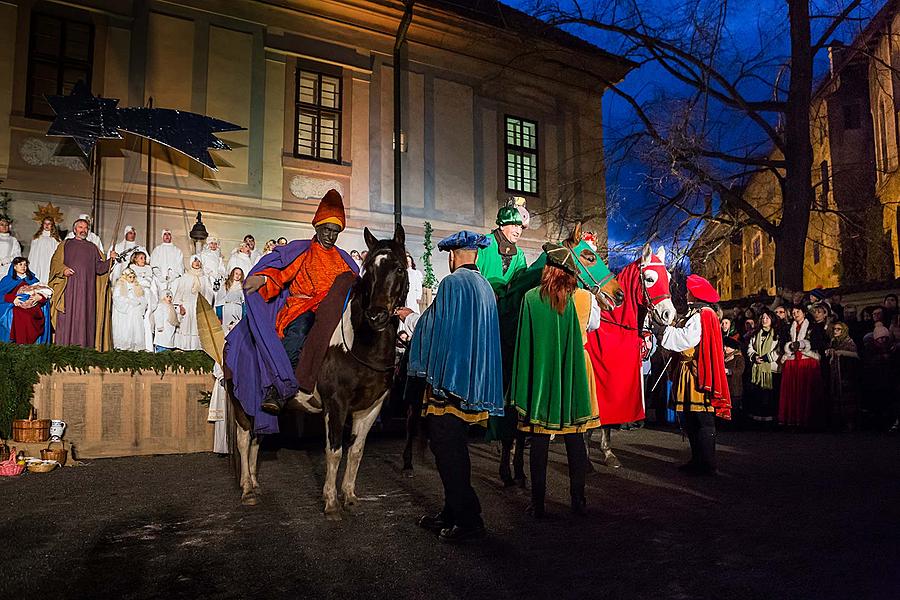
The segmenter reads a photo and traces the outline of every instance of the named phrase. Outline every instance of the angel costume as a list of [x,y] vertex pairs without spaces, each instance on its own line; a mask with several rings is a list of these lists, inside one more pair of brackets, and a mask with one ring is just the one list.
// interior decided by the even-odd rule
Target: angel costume
[[255,263],[251,255],[245,254],[236,249],[232,254],[228,262],[226,269],[226,273],[231,273],[232,269],[236,267],[240,268],[243,270],[245,277],[249,274]]
[[[153,268],[154,275],[160,290],[175,290],[177,280],[184,272],[184,259],[182,251],[175,245],[171,242],[162,242],[154,248],[150,257],[150,263]],[[171,234],[171,230],[163,229],[161,233],[161,238],[167,233]]]
[[[213,285],[214,290],[218,291],[222,284],[226,276],[225,263],[222,255],[219,249],[214,250],[210,249],[210,243],[219,243],[217,238],[212,237],[207,240],[206,244],[200,255],[202,265],[204,271],[209,278]],[[247,273],[245,270],[244,274],[246,277]]]
[[152,352],[154,351],[154,339],[153,316],[158,305],[160,296],[158,286],[153,274],[152,268],[149,263],[142,266],[133,263],[128,266],[135,273],[137,281],[143,289],[145,297],[147,300],[147,308],[144,319],[144,328],[145,350]]
[[148,300],[141,285],[136,278],[131,277],[134,272],[126,269],[123,275],[115,285],[113,293],[113,311],[112,320],[114,348],[120,350],[140,351],[145,350],[145,316],[148,304]]
[[50,263],[53,255],[61,241],[52,236],[50,231],[42,231],[40,236],[34,238],[31,244],[28,257],[29,263],[29,267],[42,284],[47,284],[49,280]]
[[183,276],[178,279],[177,286],[173,296],[174,304],[184,308],[185,313],[181,315],[181,323],[175,336],[175,346],[182,350],[197,350],[201,349],[197,323],[197,307],[198,295],[202,294],[207,301],[212,303],[212,285],[201,267],[193,267],[194,260],[200,262],[200,257],[194,254],[191,258],[191,268],[187,270]]
[[215,309],[216,313],[222,324],[224,333],[227,335],[236,324],[240,321],[244,314],[244,294],[241,282],[235,282],[229,281],[216,292]]
[[0,271],[6,271],[9,267],[13,259],[22,255],[21,247],[19,241],[9,233],[0,233]]
[[[121,256],[127,251],[140,246],[136,241],[128,241],[126,237],[129,232],[135,232],[135,228],[129,224],[123,231],[123,239],[116,243],[110,251],[114,250],[116,252]],[[115,262],[111,272],[110,281],[113,285],[120,277],[127,265],[126,259],[123,259],[123,262]]]

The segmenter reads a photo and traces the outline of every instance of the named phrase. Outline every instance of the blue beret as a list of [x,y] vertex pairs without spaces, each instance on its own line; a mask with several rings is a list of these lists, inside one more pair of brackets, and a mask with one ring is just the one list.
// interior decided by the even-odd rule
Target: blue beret
[[442,251],[449,251],[466,249],[467,250],[474,250],[486,248],[491,244],[485,235],[475,233],[470,231],[463,230],[445,238],[438,243],[438,249]]

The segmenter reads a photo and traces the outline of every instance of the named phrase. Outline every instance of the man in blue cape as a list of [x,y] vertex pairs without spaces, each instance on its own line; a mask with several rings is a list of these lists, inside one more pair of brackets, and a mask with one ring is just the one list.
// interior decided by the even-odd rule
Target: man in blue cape
[[295,370],[305,341],[315,321],[317,307],[322,302],[341,273],[358,274],[358,267],[348,253],[336,247],[337,236],[345,227],[345,216],[340,196],[335,190],[330,190],[323,199],[312,222],[317,234],[310,240],[297,240],[276,248],[270,253],[263,256],[251,271],[244,285],[246,315],[227,336],[225,348],[225,362],[230,372],[234,395],[240,402],[245,413],[254,419],[254,433],[265,434],[278,432],[277,414],[285,402],[298,392],[298,382]]
[[486,424],[488,417],[503,415],[502,366],[500,352],[499,325],[495,297],[491,286],[475,265],[478,251],[490,245],[485,236],[462,230],[438,243],[439,250],[449,252],[450,275],[442,280],[432,305],[422,313],[412,338],[409,354],[409,376],[425,378],[424,414],[427,420],[431,447],[444,488],[444,508],[436,515],[426,515],[418,521],[421,527],[437,533],[441,541],[456,542],[483,536],[485,531],[479,500],[471,484],[471,467],[467,444],[467,433],[470,424]]

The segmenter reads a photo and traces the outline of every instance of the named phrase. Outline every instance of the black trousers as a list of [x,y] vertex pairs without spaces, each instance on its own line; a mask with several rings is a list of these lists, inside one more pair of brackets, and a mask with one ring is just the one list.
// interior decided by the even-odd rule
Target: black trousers
[[[530,470],[532,482],[532,502],[535,507],[543,508],[546,491],[546,478],[548,462],[550,439],[550,435],[544,434],[532,434],[530,454]],[[565,441],[570,483],[570,494],[573,499],[579,500],[584,497],[585,481],[587,465],[587,456],[583,433],[572,433],[562,435]]]
[[714,469],[716,465],[715,449],[716,437],[715,415],[711,412],[689,412],[681,412],[682,423],[690,444],[692,453],[691,462],[698,465]]
[[296,368],[302,348],[309,333],[315,321],[315,313],[308,311],[300,315],[285,328],[282,342],[284,347],[287,352],[292,367]]
[[444,489],[445,500],[442,515],[445,521],[461,527],[483,526],[480,502],[471,484],[471,466],[467,443],[469,424],[456,416],[446,415],[426,415],[431,447]]

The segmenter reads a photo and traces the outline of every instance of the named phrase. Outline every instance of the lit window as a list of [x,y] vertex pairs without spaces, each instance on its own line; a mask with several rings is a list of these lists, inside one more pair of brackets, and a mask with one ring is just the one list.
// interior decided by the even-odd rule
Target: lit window
[[340,77],[299,69],[297,76],[297,88],[296,107],[297,119],[295,155],[300,157],[331,162],[341,162],[341,118],[342,82]]
[[814,264],[819,264],[821,260],[821,241],[815,240],[813,246],[813,260]]
[[44,96],[67,95],[79,80],[83,81],[90,90],[92,69],[94,29],[90,23],[73,21],[39,13],[32,13],[28,58],[26,113],[29,117],[52,119],[55,114]]
[[520,118],[507,116],[506,121],[505,147],[506,153],[506,191],[532,195],[537,195],[539,190],[538,183],[538,134],[537,123]]

